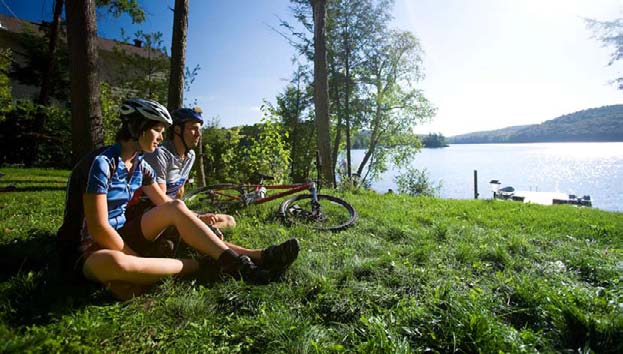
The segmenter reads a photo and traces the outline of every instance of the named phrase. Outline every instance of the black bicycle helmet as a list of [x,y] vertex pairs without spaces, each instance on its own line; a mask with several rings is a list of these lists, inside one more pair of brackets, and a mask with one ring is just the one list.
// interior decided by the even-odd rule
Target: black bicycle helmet
[[191,108],[183,108],[177,109],[172,112],[173,120],[173,127],[180,126],[181,128],[179,133],[173,129],[173,134],[177,135],[181,140],[185,149],[185,155],[190,149],[183,135],[184,123],[191,121],[194,122],[198,122],[203,125],[202,110],[198,107]]
[[174,111],[172,113],[173,125],[182,125],[188,121],[198,122],[203,124],[202,111],[198,106],[194,108],[181,108]]
[[120,108],[120,118],[125,125],[127,126],[132,138],[137,139],[143,127],[150,121],[155,121],[164,123],[166,127],[172,126],[173,122],[169,113],[166,108],[157,102],[152,100],[142,99],[134,98],[136,99],[128,99],[123,102]]

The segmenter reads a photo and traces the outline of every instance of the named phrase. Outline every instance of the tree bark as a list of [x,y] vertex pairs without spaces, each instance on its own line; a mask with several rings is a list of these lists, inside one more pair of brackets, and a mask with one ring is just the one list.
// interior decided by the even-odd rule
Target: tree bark
[[[338,118],[335,131],[335,137],[333,141],[332,160],[333,165],[332,167],[334,172],[337,166],[337,161],[339,153],[339,145],[341,141],[342,137],[342,130],[343,124],[342,119],[338,114]],[[335,174],[334,177],[334,184],[337,185],[337,182]]]
[[205,163],[204,165],[203,141],[203,136],[202,136],[199,142],[198,149],[199,149],[198,158],[198,180],[199,178],[198,184],[198,188],[202,188],[206,186]]
[[290,147],[291,177],[294,182],[300,182],[304,181],[309,177],[306,173],[302,173],[303,169],[301,167],[300,158],[297,160],[297,154],[299,154],[300,146],[309,146],[300,140],[303,138],[301,131],[301,122],[300,118],[301,114],[302,99],[301,88],[301,76],[297,75],[296,97],[294,110],[291,117],[289,117],[291,135],[290,136]]
[[47,105],[49,101],[50,81],[50,77],[54,70],[54,57],[57,45],[58,38],[58,34],[60,27],[60,22],[63,5],[63,0],[54,0],[54,11],[53,20],[51,24],[49,35],[48,52],[46,63],[42,77],[39,99],[39,103],[43,105]]
[[321,173],[323,182],[332,186],[334,182],[334,175],[333,164],[331,160],[331,146],[328,93],[328,80],[327,57],[325,28],[326,12],[326,0],[310,0],[313,9],[314,25],[314,90],[315,118],[318,140],[318,148],[320,156],[322,169]]
[[352,177],[351,162],[351,134],[350,127],[351,129],[350,110],[350,46],[350,42],[348,39],[348,29],[345,32],[345,99],[344,107],[345,113],[345,124],[346,146],[346,155],[347,175],[349,179]]
[[168,109],[172,111],[181,107],[183,103],[184,75],[186,43],[187,39],[188,17],[188,0],[176,0],[175,3],[173,29],[171,51],[171,58],[170,77],[168,95]]
[[370,159],[373,153],[376,148],[377,143],[376,140],[371,139],[369,147],[364,156],[358,168],[357,175],[361,177],[364,169],[366,165]]
[[72,133],[72,162],[77,162],[83,155],[96,148],[103,146],[103,130],[101,108],[99,97],[98,58],[96,38],[97,30],[95,15],[95,2],[91,0],[66,0],[66,12],[70,66]]
[[364,156],[359,166],[357,171],[357,175],[361,178],[364,169],[366,165],[372,156],[380,139],[379,135],[381,130],[379,126],[381,119],[382,112],[381,105],[382,100],[381,95],[383,91],[382,86],[378,81],[376,84],[377,93],[375,114],[374,118],[372,122],[372,128],[369,147]]
[[[332,165],[333,171],[336,171],[337,163],[339,152],[339,146],[341,141],[342,125],[343,122],[339,88],[340,84],[339,75],[333,62],[330,63],[329,68],[332,78],[329,89],[330,94],[329,98],[333,103],[333,110],[337,117],[334,139],[332,141]],[[337,178],[334,172],[334,185],[337,185]]]

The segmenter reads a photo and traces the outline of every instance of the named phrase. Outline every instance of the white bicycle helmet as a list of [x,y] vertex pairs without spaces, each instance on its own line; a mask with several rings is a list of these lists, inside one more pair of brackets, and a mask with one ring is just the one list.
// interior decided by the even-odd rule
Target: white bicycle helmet
[[166,127],[172,126],[172,119],[167,109],[162,105],[155,101],[151,100],[134,98],[125,100],[120,107],[120,118],[124,124],[126,124],[132,137],[136,139],[144,126],[150,121],[155,121],[164,123]]

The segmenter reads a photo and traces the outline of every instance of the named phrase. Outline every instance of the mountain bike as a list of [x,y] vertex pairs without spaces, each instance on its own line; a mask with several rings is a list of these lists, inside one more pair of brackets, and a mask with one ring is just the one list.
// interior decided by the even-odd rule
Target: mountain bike
[[247,206],[251,204],[260,204],[307,190],[310,194],[299,194],[282,202],[279,208],[278,215],[287,225],[307,225],[319,230],[340,231],[350,226],[357,220],[357,214],[355,210],[348,202],[336,197],[318,193],[317,184],[309,178],[305,183],[283,184],[272,185],[263,183],[274,178],[266,175],[258,174],[259,183],[246,183],[240,184],[228,183],[212,185],[195,190],[186,195],[183,199],[188,203],[198,204],[202,206],[209,204],[214,208],[221,211]]

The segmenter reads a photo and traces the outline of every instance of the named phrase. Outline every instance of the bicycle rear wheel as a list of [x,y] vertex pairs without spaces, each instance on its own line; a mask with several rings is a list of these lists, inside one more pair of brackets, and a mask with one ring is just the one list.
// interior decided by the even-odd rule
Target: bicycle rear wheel
[[216,184],[197,189],[185,195],[183,199],[192,210],[201,209],[205,209],[212,212],[217,211],[228,211],[241,205],[239,186],[235,184]]
[[315,208],[311,195],[303,194],[289,199],[285,201],[280,205],[279,214],[287,225],[308,225],[316,229],[321,230],[340,231],[350,226],[357,220],[357,214],[354,208],[347,202],[339,198],[328,195],[318,195],[318,200],[319,206]]

